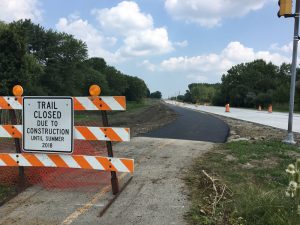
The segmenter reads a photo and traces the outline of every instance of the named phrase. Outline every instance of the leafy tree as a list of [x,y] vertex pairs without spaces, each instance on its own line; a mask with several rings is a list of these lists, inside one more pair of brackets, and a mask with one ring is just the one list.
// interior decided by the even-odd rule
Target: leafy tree
[[150,93],[151,95],[149,88],[147,88],[147,92],[146,97],[149,98],[150,98]]
[[185,101],[185,95],[178,95],[177,98],[178,101]]
[[105,73],[107,82],[109,87],[109,93],[112,95],[122,95],[125,93],[129,86],[128,82],[129,78],[128,80],[122,73],[111,66],[107,66],[104,73]]
[[100,63],[104,62],[106,67],[106,62],[101,58],[100,58],[92,58],[85,61],[82,70],[84,75],[83,84],[83,88],[82,92],[86,95],[89,95],[88,91],[89,87],[93,84],[98,84],[101,88],[101,95],[109,95],[110,92],[109,89],[108,83],[106,79],[106,76],[102,73],[105,69],[106,68],[101,69],[97,62],[100,59],[99,61]]
[[26,88],[26,94],[31,95],[46,95],[46,93],[42,86],[41,85],[41,77],[44,72],[44,68],[43,67],[32,54],[26,54],[25,57],[25,63],[26,71],[28,79],[28,86],[24,88]]
[[11,30],[5,28],[0,30],[0,81],[0,95],[9,95],[10,91],[15,84],[21,84],[26,87],[28,87],[28,74],[26,71],[26,54],[24,42],[16,33]]
[[244,63],[234,66],[230,69],[222,77],[221,91],[225,99],[229,99],[231,105],[243,107],[253,107],[258,101],[262,104],[268,104],[273,101],[282,102],[286,101],[287,94],[286,89],[288,85],[288,76],[290,68],[289,64],[282,64],[280,68],[271,63],[267,63],[262,60],[256,60],[249,63]]
[[256,98],[256,105],[260,105],[264,107],[268,107],[271,103],[272,105],[272,98],[269,94],[265,93],[259,93]]
[[76,39],[71,35],[54,31],[50,29],[46,30],[41,26],[33,23],[29,20],[20,20],[7,24],[0,21],[0,86],[2,95],[7,95],[14,84],[22,84],[27,95],[67,95],[72,96],[88,94],[88,89],[91,84],[98,84],[102,89],[102,94],[107,95],[127,95],[128,100],[135,100],[140,101],[145,97],[150,95],[149,90],[143,80],[136,77],[131,77],[122,73],[115,68],[108,65],[102,57],[95,57],[88,59],[87,47],[85,43]]
[[218,106],[224,106],[227,102],[225,97],[222,93],[220,88],[218,88],[217,87],[216,92],[212,100],[212,104]]
[[126,78],[128,86],[126,90],[125,89],[125,94],[128,100],[133,101],[141,101],[146,97],[147,93],[147,87],[143,80],[137,77],[126,76]]
[[90,67],[96,71],[101,72],[99,73],[104,74],[108,65],[107,64],[103,58],[96,57],[92,57],[85,61],[86,65],[89,67]]
[[187,102],[192,102],[192,96],[190,91],[188,90],[186,90],[186,92],[184,96],[184,101]]
[[161,99],[162,97],[162,95],[160,91],[156,91],[150,94],[150,98],[152,98]]
[[[291,65],[284,63],[279,67],[271,63],[267,63],[263,60],[255,60],[251,62],[238,64],[230,68],[226,73],[222,75],[221,84],[217,84],[193,83],[188,86],[189,88],[188,92],[191,96],[191,100],[188,96],[180,96],[183,100],[195,103],[198,102],[211,102],[215,105],[220,105],[224,106],[227,102],[233,106],[244,107],[254,107],[259,104],[267,107],[270,103],[287,104],[289,100],[290,84],[290,73]],[[296,98],[296,103],[300,101],[300,69],[297,69]]]
[[208,103],[212,102],[212,100],[215,94],[216,90],[216,85],[208,84],[192,84],[188,86],[191,94],[192,100],[192,102],[196,103],[197,102]]

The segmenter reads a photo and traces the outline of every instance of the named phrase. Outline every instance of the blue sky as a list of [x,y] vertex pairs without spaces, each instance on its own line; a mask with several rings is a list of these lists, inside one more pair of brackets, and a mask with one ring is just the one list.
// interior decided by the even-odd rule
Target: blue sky
[[227,71],[230,67],[236,64],[262,58],[277,65],[291,61],[293,26],[293,19],[277,18],[278,9],[277,0],[140,0],[132,1],[98,0],[0,0],[0,20],[8,22],[24,18],[29,18],[45,27],[69,33],[86,42],[91,56],[103,57],[106,61],[124,73],[143,78],[152,92],[158,90],[162,92],[164,97],[172,96],[179,93],[184,93],[189,83],[198,82],[205,82],[210,83],[219,82],[221,75]]

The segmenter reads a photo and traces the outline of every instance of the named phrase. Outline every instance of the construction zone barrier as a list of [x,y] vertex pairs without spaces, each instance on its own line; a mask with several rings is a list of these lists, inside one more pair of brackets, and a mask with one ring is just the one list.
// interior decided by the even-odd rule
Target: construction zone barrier
[[[128,128],[105,127],[97,127],[79,126],[75,126],[74,133],[74,139],[83,140],[107,141],[122,142],[126,142],[130,141],[130,129]],[[0,137],[7,138],[22,138],[22,135],[23,129],[22,125],[0,125]],[[36,129],[32,129],[32,132],[38,132],[40,131]]]
[[[10,110],[10,114],[12,118],[12,125],[0,125],[0,137],[5,138],[15,138],[16,153],[0,153],[0,167],[6,166],[19,167],[19,176],[24,178],[24,167],[55,167],[85,169],[89,169],[107,171],[111,171],[111,182],[113,195],[119,193],[119,186],[116,172],[121,172],[134,173],[134,160],[130,159],[113,157],[112,141],[119,142],[130,141],[130,129],[126,128],[110,127],[108,123],[107,111],[114,110],[126,110],[126,101],[125,96],[99,96],[101,92],[101,88],[97,85],[92,85],[89,90],[91,96],[87,97],[22,97],[23,89],[19,84],[13,87],[14,97],[8,96],[4,97],[0,97],[0,109],[5,109]],[[101,156],[79,155],[72,155],[73,149],[73,139],[96,141],[105,141],[106,143],[108,157]],[[74,126],[74,115],[73,110],[100,110],[102,115],[102,121],[103,127]],[[22,125],[17,124],[16,110],[22,110]],[[48,137],[48,143],[42,143]],[[64,152],[64,146],[68,147]],[[60,132],[59,137],[56,132]],[[23,142],[21,146],[21,138]],[[42,148],[41,144],[45,144]],[[63,132],[66,132],[65,137]]]
[[35,154],[23,153],[19,154],[5,153],[0,153],[0,166],[12,166],[35,167],[52,167],[69,168],[88,169],[110,171],[121,172],[125,172],[134,173],[134,160],[132,159],[113,158],[107,157],[97,156],[75,155],[51,154]]
[[[74,110],[78,111],[89,110],[104,110],[108,111],[115,110],[126,110],[126,100],[125,96],[105,96],[101,97],[97,96],[92,96],[90,97],[72,97],[74,102]],[[4,97],[0,97],[0,109],[7,109],[22,110],[23,106],[23,97],[19,97],[8,96]]]

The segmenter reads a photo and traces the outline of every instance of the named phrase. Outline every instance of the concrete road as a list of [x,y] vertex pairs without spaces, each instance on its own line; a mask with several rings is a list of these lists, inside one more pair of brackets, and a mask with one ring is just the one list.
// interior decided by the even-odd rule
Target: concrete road
[[152,131],[143,135],[143,136],[150,137],[166,138],[187,140],[208,141],[206,142],[222,143],[226,142],[229,132],[229,128],[227,124],[222,120],[210,115],[202,113],[196,112],[192,110],[168,104],[170,108],[174,110],[179,116],[175,121],[157,130]]
[[[31,187],[8,202],[4,205],[0,207],[0,224],[7,225],[13,224],[24,225],[52,225],[59,224],[63,225],[76,224],[80,225],[85,224],[94,225],[92,224],[113,225],[119,224],[126,225],[136,224],[147,225],[184,225],[183,216],[189,205],[185,192],[183,179],[184,172],[191,165],[193,158],[197,157],[214,147],[213,143],[193,141],[139,137],[131,140],[131,142],[119,144],[115,146],[115,157],[121,157],[134,158],[136,167],[133,179],[104,215],[103,217],[98,217],[99,213],[109,201],[112,197],[110,185],[99,187],[99,191],[95,193],[80,192],[75,190],[46,190],[36,186]],[[124,183],[129,178],[127,174],[119,174],[120,184]]]
[[[229,114],[225,112],[225,107],[207,106],[198,106],[191,104],[185,104],[167,100],[166,102],[172,105],[176,105],[182,107],[199,111],[211,113],[223,116],[242,120],[256,123],[273,127],[282,129],[287,130],[288,124],[288,113],[284,113],[278,112],[269,113],[266,111],[262,111],[247,109],[233,108],[231,106]],[[300,133],[300,114],[294,114],[293,127],[293,131]]]

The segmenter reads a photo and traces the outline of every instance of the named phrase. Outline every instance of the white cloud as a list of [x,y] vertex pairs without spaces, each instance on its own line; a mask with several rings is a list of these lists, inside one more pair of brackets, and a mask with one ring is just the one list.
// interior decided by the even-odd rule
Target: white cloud
[[173,57],[166,60],[162,61],[160,65],[163,70],[171,72],[183,73],[187,75],[187,77],[196,81],[200,79],[200,80],[204,80],[205,76],[208,80],[212,79],[218,81],[222,74],[224,73],[233,66],[240,63],[252,61],[256,59],[263,59],[274,64],[279,65],[284,62],[289,63],[291,59],[278,53],[272,53],[268,51],[254,51],[254,49],[246,47],[239,42],[231,42],[218,54],[213,53],[191,57]]
[[40,21],[42,17],[42,10],[40,9],[38,0],[1,0],[0,3],[0,20],[7,22],[11,22],[15,20],[26,19],[30,19],[34,21]]
[[179,20],[183,20],[189,23],[191,22],[200,24],[201,26],[208,27],[213,27],[221,24],[222,18],[234,17],[238,17],[243,16],[247,14],[251,11],[259,10],[267,3],[274,0],[208,0],[165,0],[165,7],[168,13],[175,19]]
[[98,21],[104,30],[109,32],[116,33],[120,35],[126,35],[133,32],[139,32],[140,30],[151,29],[153,26],[153,20],[151,14],[145,14],[141,12],[137,3],[128,1],[124,1],[120,3],[115,7],[102,9],[94,9],[92,12],[96,17]]
[[117,39],[113,37],[106,37],[98,30],[93,26],[89,24],[87,20],[83,20],[73,15],[69,19],[65,18],[60,18],[55,28],[59,31],[68,33],[74,35],[74,37],[84,41],[87,45],[89,52],[89,56],[93,57],[94,56],[102,57],[106,59],[106,60],[110,62],[114,62],[119,59],[117,55],[106,50],[105,47],[112,46],[117,42]]
[[175,42],[174,45],[180,47],[187,47],[188,46],[188,42],[189,41],[185,40],[180,42]]
[[156,65],[151,63],[149,60],[145,60],[143,61],[141,66],[145,67],[147,70],[152,71],[152,72],[156,70]]
[[280,51],[284,53],[287,53],[291,54],[293,49],[293,43],[291,40],[291,42],[285,45],[281,46],[278,45],[278,43],[272,44],[270,48],[271,50]]
[[119,49],[120,54],[124,56],[142,56],[157,55],[166,53],[171,52],[173,48],[168,40],[168,36],[167,31],[163,28],[157,28],[155,29],[151,29],[143,30],[132,35],[127,36],[124,40],[124,46]]
[[[73,14],[66,18],[60,18],[56,26],[57,30],[72,34],[86,43],[88,47],[90,56],[95,56],[102,57],[110,63],[116,64],[115,63],[136,57],[142,57],[166,54],[174,50],[173,45],[169,39],[167,30],[163,27],[154,27],[152,16],[141,11],[137,3],[129,1],[123,1],[114,7],[101,9],[94,9],[90,12],[95,16],[99,23],[99,27],[94,26],[86,20],[81,19],[77,14]],[[187,45],[187,40],[176,44],[183,47]]]
[[141,12],[137,3],[130,1],[123,1],[116,6],[111,8],[99,9],[94,9],[92,12],[96,17],[102,29],[106,32],[124,39],[123,44],[118,51],[117,53],[126,57],[143,56],[158,55],[167,53],[173,51],[173,45],[169,39],[167,30],[163,27],[154,27],[152,16]]

